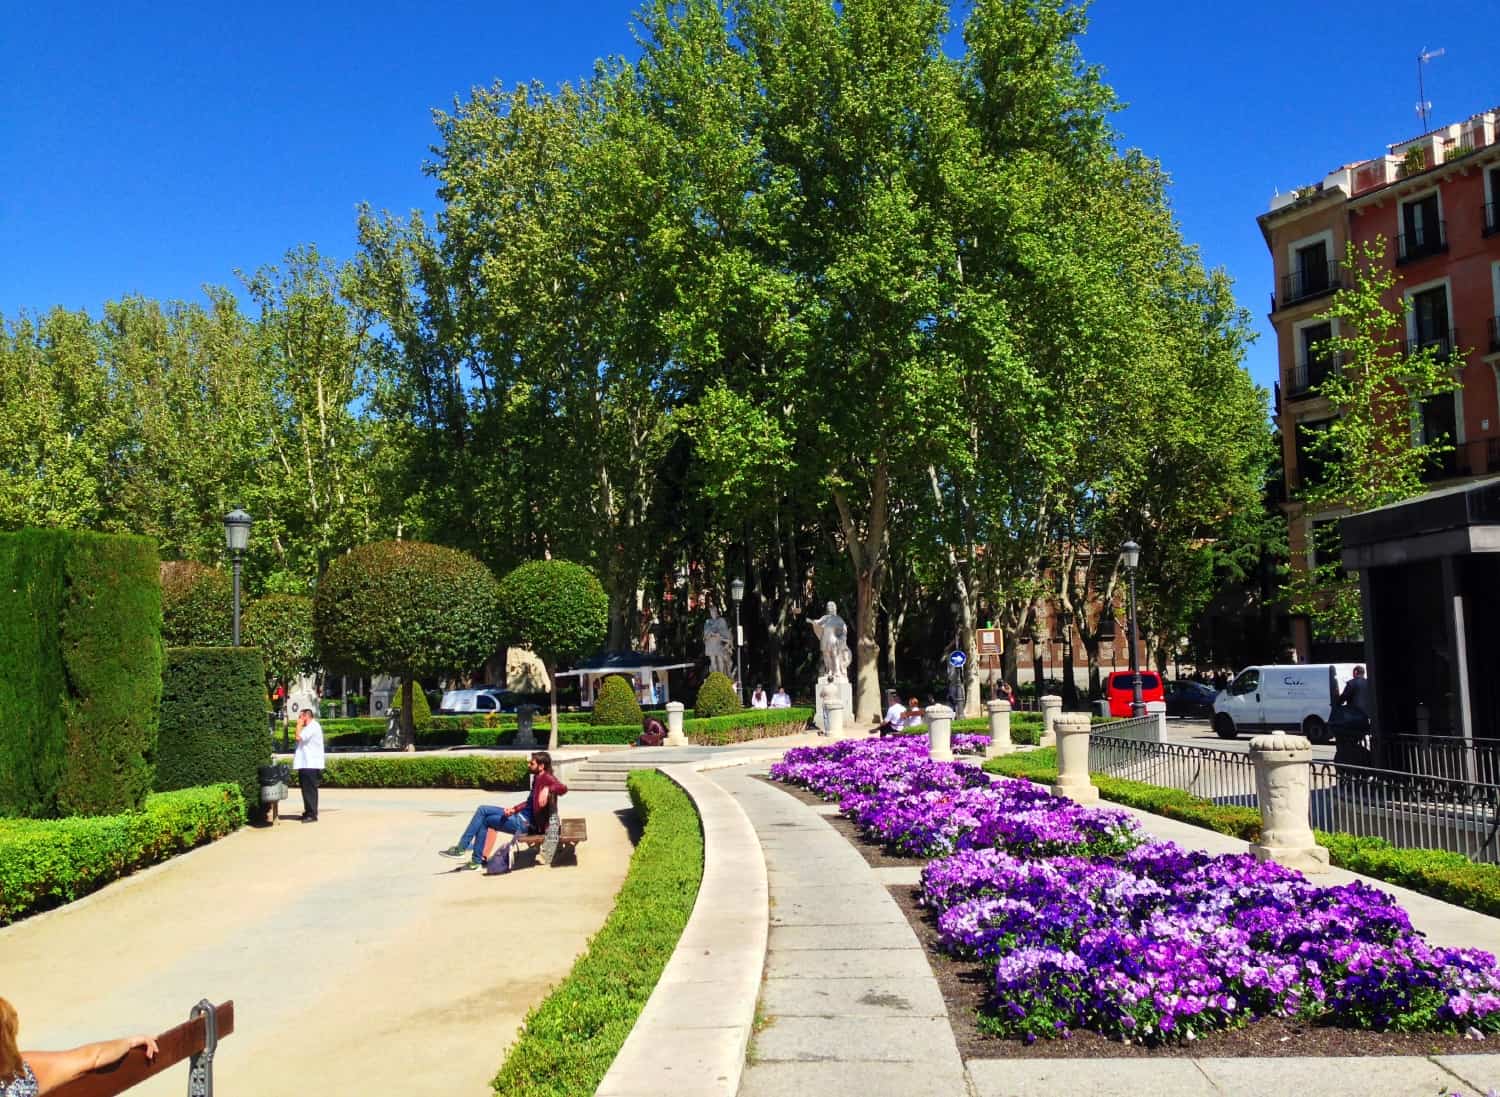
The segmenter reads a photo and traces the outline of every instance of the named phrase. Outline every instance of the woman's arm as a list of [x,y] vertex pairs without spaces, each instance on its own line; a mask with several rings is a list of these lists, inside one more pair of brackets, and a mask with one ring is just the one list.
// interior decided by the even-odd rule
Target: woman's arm
[[158,1050],[155,1038],[145,1035],[136,1035],[82,1046],[67,1051],[55,1052],[24,1052],[21,1057],[32,1069],[36,1077],[40,1094],[45,1094],[94,1070],[117,1062],[133,1049],[139,1047],[145,1048],[148,1061],[156,1056]]

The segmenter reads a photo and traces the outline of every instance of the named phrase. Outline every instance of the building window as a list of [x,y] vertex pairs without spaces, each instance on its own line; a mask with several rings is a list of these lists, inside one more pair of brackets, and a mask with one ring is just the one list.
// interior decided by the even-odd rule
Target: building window
[[1440,358],[1446,358],[1451,354],[1456,334],[1451,328],[1447,287],[1444,283],[1411,294],[1410,340],[1409,346],[1412,353],[1430,347],[1437,348]]
[[1324,454],[1314,451],[1312,444],[1313,436],[1325,429],[1333,419],[1298,421],[1294,428],[1294,454],[1297,485],[1305,489],[1320,485],[1326,477],[1326,460]]
[[1490,167],[1485,176],[1485,191],[1486,203],[1484,209],[1483,230],[1485,237],[1500,232],[1500,167]]
[[1339,529],[1339,518],[1313,520],[1309,525],[1308,552],[1309,569],[1315,570],[1320,564],[1335,566],[1334,577],[1341,580],[1347,577],[1342,561],[1342,547]]
[[1307,394],[1324,381],[1335,368],[1336,358],[1326,345],[1333,335],[1333,324],[1326,320],[1300,326],[1296,329],[1297,343],[1297,360],[1289,387],[1289,395],[1294,397]]
[[1438,194],[1434,192],[1401,204],[1401,232],[1398,237],[1398,263],[1404,263],[1442,252],[1448,249]]

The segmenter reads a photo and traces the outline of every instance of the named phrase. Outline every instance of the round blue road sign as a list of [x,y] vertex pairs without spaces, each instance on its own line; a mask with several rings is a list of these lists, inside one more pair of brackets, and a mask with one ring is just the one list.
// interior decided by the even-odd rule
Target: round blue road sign
[[956,650],[949,654],[948,659],[949,664],[956,668],[961,668],[966,665],[967,659],[966,653],[961,650]]

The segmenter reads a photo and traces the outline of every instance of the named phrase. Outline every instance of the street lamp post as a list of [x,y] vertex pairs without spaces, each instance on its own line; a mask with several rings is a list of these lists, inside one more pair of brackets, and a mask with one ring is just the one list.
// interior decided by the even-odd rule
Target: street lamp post
[[243,554],[248,544],[249,533],[252,521],[250,515],[241,509],[237,508],[225,516],[223,520],[227,547],[233,558],[233,594],[232,645],[238,647],[241,641],[241,570]]
[[1145,716],[1146,709],[1143,700],[1141,678],[1138,663],[1138,650],[1135,587],[1135,573],[1139,562],[1140,546],[1132,540],[1127,540],[1121,547],[1122,558],[1128,577],[1128,603],[1130,663],[1133,696],[1131,708],[1133,717]]
[[740,612],[741,602],[745,592],[745,582],[740,579],[734,579],[730,585],[731,597],[735,607],[736,647],[736,670],[738,681],[738,686],[742,703],[748,703],[748,698],[743,671],[743,650],[744,646]]

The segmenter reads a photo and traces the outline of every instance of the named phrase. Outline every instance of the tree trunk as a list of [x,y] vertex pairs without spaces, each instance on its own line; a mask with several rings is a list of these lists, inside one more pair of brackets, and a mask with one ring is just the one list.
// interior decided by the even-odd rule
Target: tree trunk
[[855,653],[856,679],[853,692],[853,712],[851,716],[856,726],[878,723],[880,719],[878,673],[879,646],[878,641],[878,610],[883,568],[883,562],[871,567],[858,569],[856,574],[857,616],[857,640]]
[[550,726],[547,751],[554,752],[558,749],[558,719],[557,684],[555,664],[547,665],[547,670],[550,686]]
[[402,750],[407,751],[415,751],[414,703],[413,692],[414,686],[411,676],[406,676],[403,681],[402,690],[401,726]]

